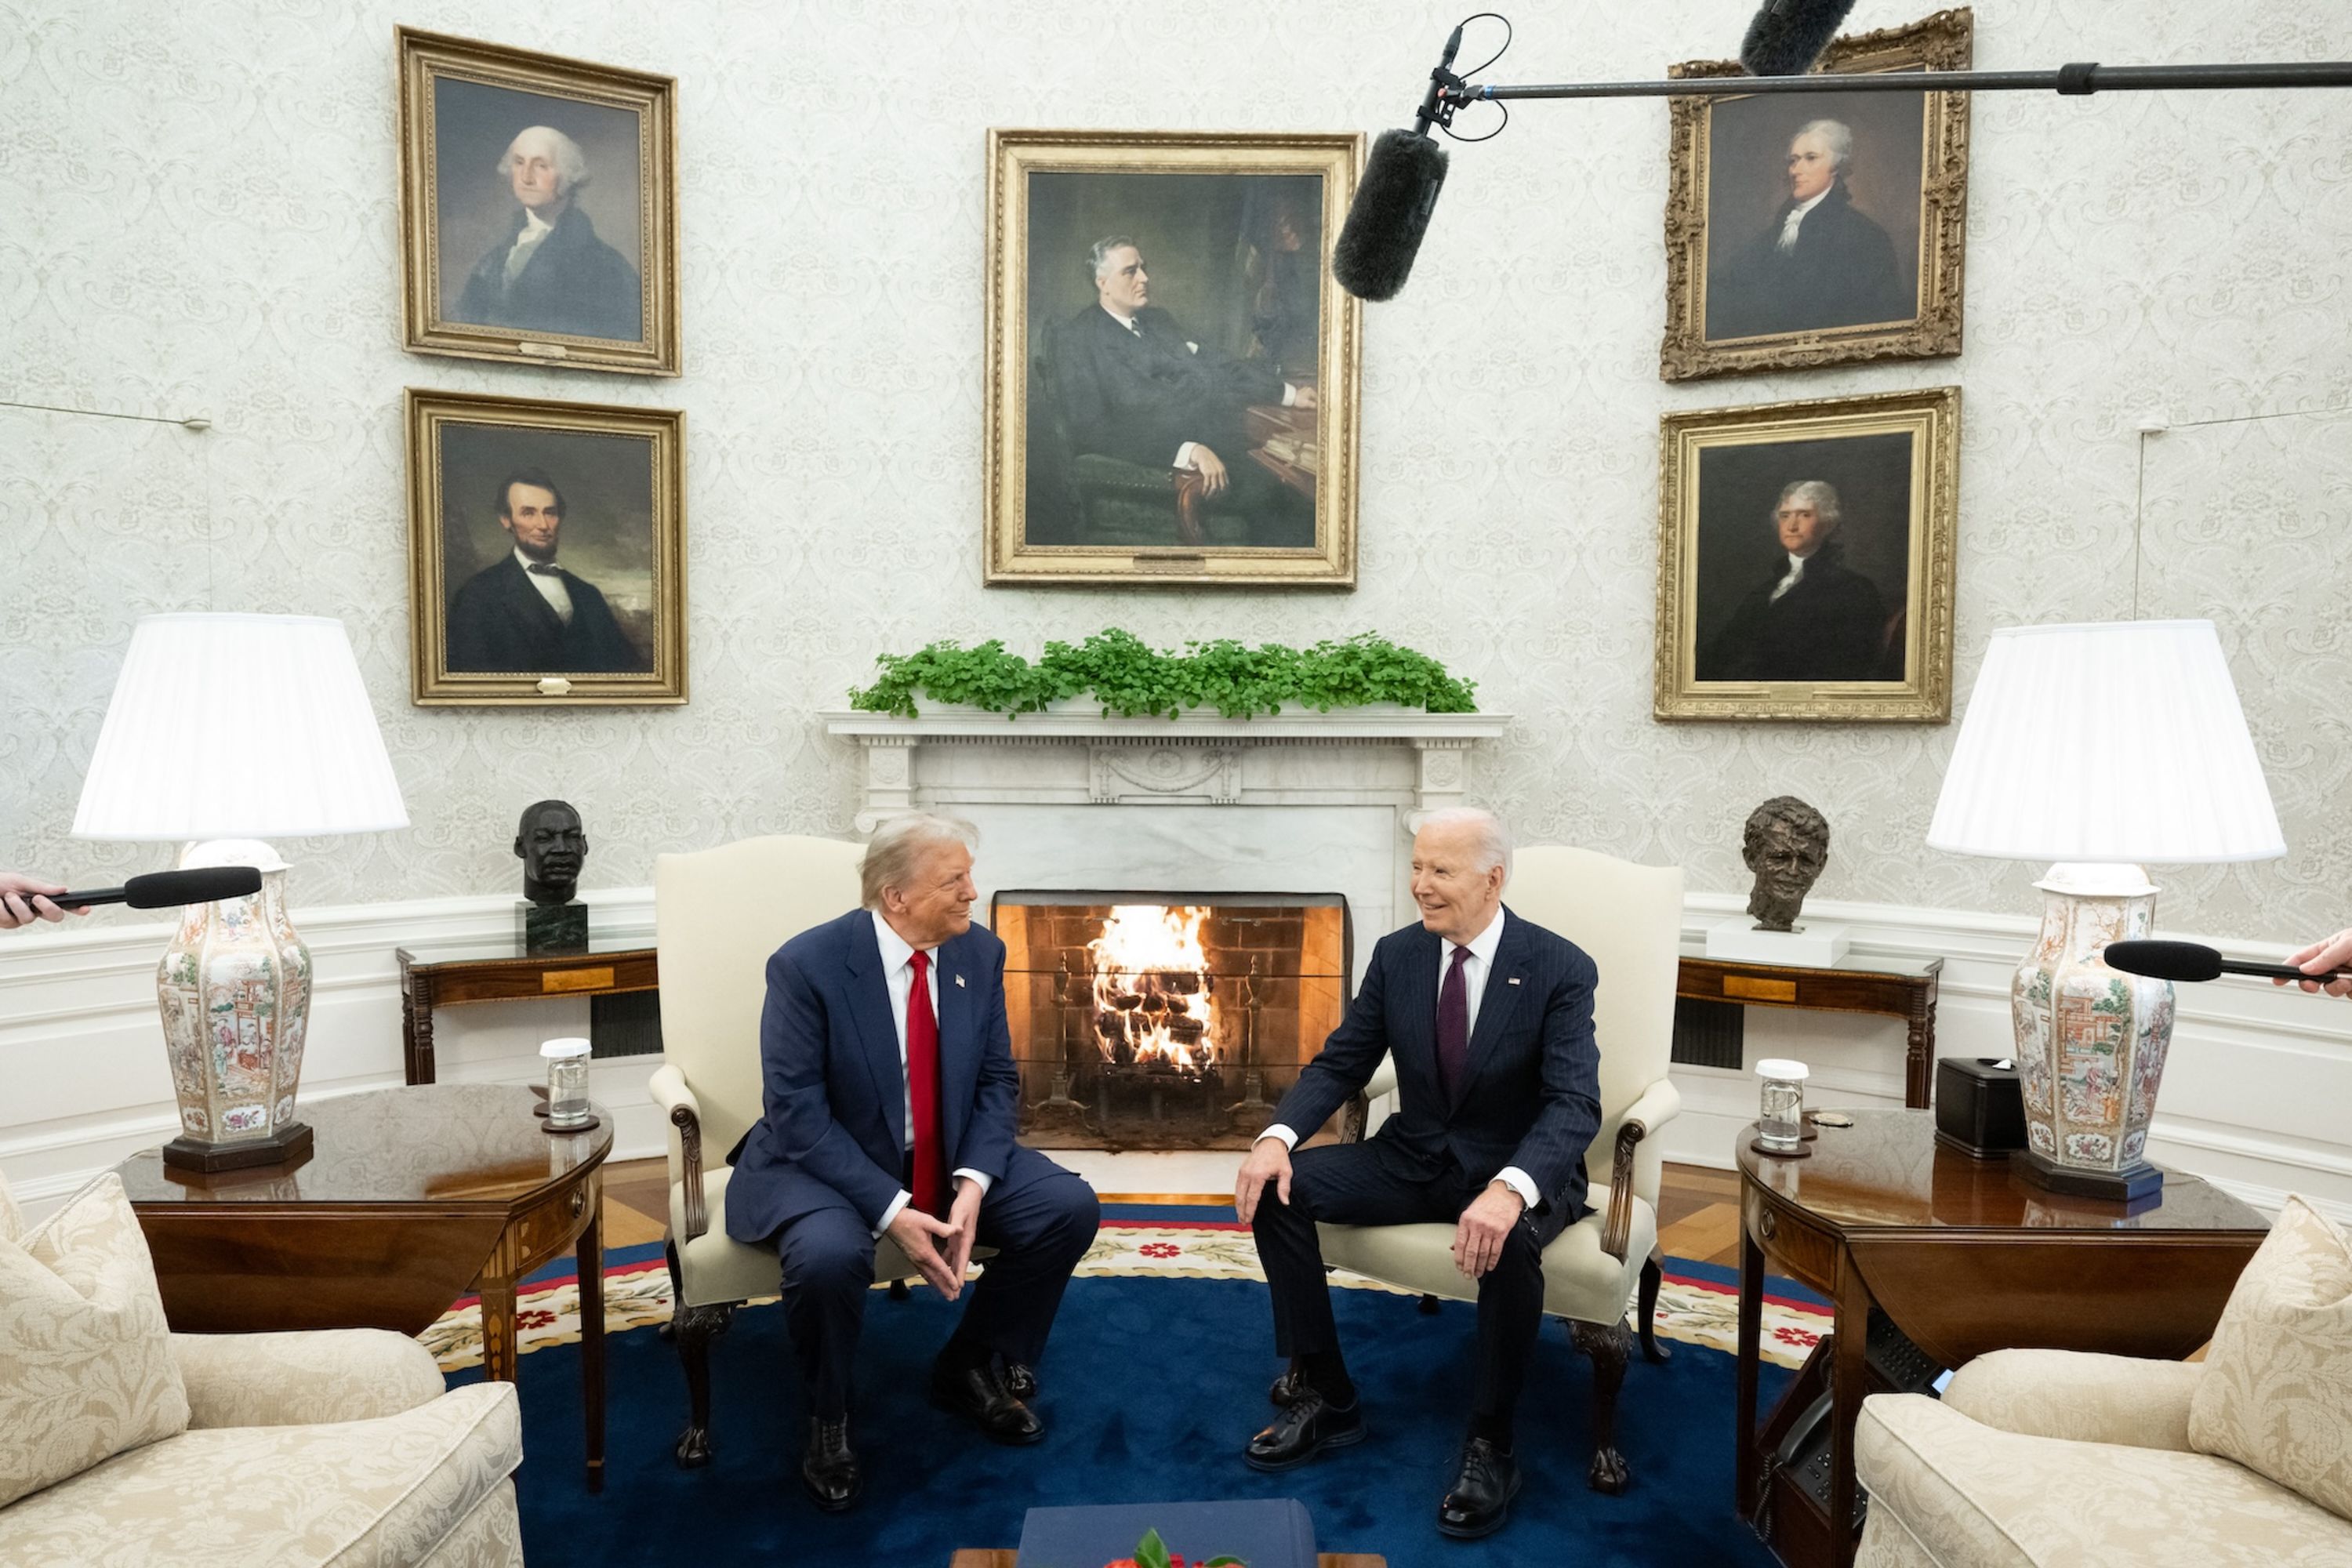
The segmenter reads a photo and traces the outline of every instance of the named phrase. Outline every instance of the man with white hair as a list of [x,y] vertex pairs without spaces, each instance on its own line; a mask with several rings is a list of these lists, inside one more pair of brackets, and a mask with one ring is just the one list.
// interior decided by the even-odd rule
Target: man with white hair
[[574,199],[589,177],[585,155],[571,136],[548,126],[531,126],[517,134],[497,164],[497,174],[507,179],[519,206],[508,237],[490,247],[473,269],[448,319],[459,322],[516,328],[530,331],[632,341],[643,337],[639,271],[600,237]]
[[801,1479],[818,1507],[835,1512],[856,1502],[863,1477],[848,1435],[852,1366],[880,1239],[887,1236],[945,1298],[959,1297],[975,1242],[995,1249],[929,1379],[929,1399],[1000,1444],[1031,1444],[1044,1436],[1044,1424],[1013,1388],[1035,1389],[1034,1373],[1069,1277],[1095,1237],[1099,1214],[1094,1192],[1077,1176],[1015,1142],[1020,1083],[1011,1055],[1003,984],[1004,943],[971,922],[973,830],[968,824],[922,813],[889,818],[875,831],[861,867],[863,907],[791,939],[769,961],[761,1043],[765,1113],[731,1155],[725,1226],[734,1239],[779,1248],[787,1324],[811,1405]]
[[1906,279],[1885,229],[1852,205],[1847,175],[1854,155],[1854,137],[1845,123],[1825,119],[1809,121],[1792,136],[1787,156],[1788,194],[1764,231],[1708,278],[1705,335],[1711,341],[1910,321],[1918,313],[1916,270]]
[[[1273,1392],[1281,1415],[1248,1443],[1244,1460],[1256,1470],[1283,1471],[1365,1436],[1364,1420],[1339,1345],[1315,1224],[1454,1223],[1455,1266],[1477,1285],[1477,1373],[1469,1433],[1436,1523],[1445,1535],[1473,1539],[1501,1528],[1521,1478],[1513,1446],[1513,1409],[1542,1318],[1542,1250],[1586,1209],[1585,1153],[1599,1127],[1598,1054],[1592,1026],[1596,967],[1573,943],[1510,912],[1500,900],[1509,870],[1509,840],[1491,814],[1465,808],[1431,814],[1414,837],[1411,889],[1422,920],[1381,940],[1346,1016],[1283,1100],[1241,1167],[1234,1194],[1238,1215],[1252,1226],[1272,1296],[1277,1352],[1292,1359]],[[1368,1141],[1292,1151],[1365,1086],[1384,1057],[1394,1058],[1400,1107]]]
[[1842,500],[1835,488],[1824,480],[1806,479],[1785,486],[1770,518],[1778,546],[1767,567],[1717,632],[1698,651],[1694,676],[1701,681],[1853,681],[1900,677],[1900,649],[1892,652],[1897,666],[1889,672],[1885,603],[1872,579],[1845,566],[1838,537],[1843,521]]

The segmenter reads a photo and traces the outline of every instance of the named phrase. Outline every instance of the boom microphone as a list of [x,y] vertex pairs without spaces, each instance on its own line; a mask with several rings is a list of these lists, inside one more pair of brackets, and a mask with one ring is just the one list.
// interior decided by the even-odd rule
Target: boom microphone
[[1759,77],[1798,76],[1810,71],[1829,47],[1853,6],[1854,0],[1765,0],[1750,25],[1739,53],[1741,64],[1750,75]]
[[173,907],[251,895],[260,890],[260,870],[249,866],[175,870],[133,876],[123,887],[41,895],[62,910],[118,902],[140,910]]
[[2215,949],[2200,944],[2178,941],[2137,940],[2110,943],[2100,955],[2110,967],[2130,973],[2179,982],[2204,982],[2230,973],[2321,983],[2352,978],[2352,968],[2312,974],[2292,965],[2227,960]]
[[1454,106],[1446,101],[1448,90],[1464,85],[1450,70],[1462,39],[1463,28],[1458,25],[1450,36],[1412,128],[1388,131],[1377,137],[1333,253],[1333,276],[1351,295],[1378,302],[1393,298],[1407,281],[1445,176],[1449,154],[1429,133],[1431,125],[1450,123]]

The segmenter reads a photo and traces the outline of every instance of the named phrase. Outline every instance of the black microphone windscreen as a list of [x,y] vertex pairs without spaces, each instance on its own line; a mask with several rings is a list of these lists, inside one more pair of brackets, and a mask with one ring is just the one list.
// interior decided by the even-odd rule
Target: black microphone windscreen
[[2179,982],[2203,982],[2218,978],[2222,973],[2222,956],[2218,951],[2205,945],[2177,941],[2140,940],[2112,942],[2101,953],[2107,966],[2131,973]]
[[125,903],[131,909],[166,908],[250,895],[260,890],[260,873],[256,868],[246,866],[175,870],[132,877],[125,882]]
[[1748,30],[1740,53],[1740,62],[1750,75],[1763,77],[1802,75],[1811,69],[1829,47],[1853,5],[1853,0],[1764,0]]
[[1444,177],[1449,155],[1431,138],[1413,130],[1391,130],[1377,137],[1333,253],[1333,274],[1344,289],[1360,299],[1377,301],[1393,299],[1408,279]]

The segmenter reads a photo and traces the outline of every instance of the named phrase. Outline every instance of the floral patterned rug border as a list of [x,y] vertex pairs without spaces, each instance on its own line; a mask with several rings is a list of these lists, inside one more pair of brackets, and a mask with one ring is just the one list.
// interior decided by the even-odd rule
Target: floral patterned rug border
[[[1244,1226],[1232,1224],[1107,1221],[1076,1272],[1082,1277],[1263,1279],[1253,1242]],[[1689,1277],[1669,1258],[1658,1305],[1657,1331],[1666,1339],[1732,1352],[1737,1343],[1737,1291],[1727,1286]],[[671,1318],[671,1287],[666,1266],[657,1258],[608,1269],[604,1288],[606,1332],[614,1333],[667,1322]],[[517,1306],[520,1353],[579,1340],[577,1280],[562,1279],[523,1290]],[[1811,1305],[1768,1297],[1764,1308],[1763,1356],[1777,1366],[1798,1367],[1830,1326],[1829,1314]],[[480,1364],[479,1303],[468,1300],[455,1307],[419,1337],[446,1373]],[[1342,1288],[1408,1292],[1339,1270],[1331,1280]]]

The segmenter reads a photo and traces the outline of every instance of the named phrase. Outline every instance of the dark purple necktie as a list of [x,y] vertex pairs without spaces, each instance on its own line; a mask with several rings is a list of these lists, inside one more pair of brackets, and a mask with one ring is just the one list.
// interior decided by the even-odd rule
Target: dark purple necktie
[[1465,965],[1471,954],[1469,948],[1454,946],[1451,963],[1442,985],[1436,1016],[1437,1048],[1441,1079],[1449,1100],[1458,1093],[1466,1073],[1469,1041],[1469,1015]]

